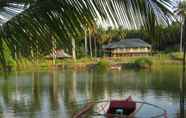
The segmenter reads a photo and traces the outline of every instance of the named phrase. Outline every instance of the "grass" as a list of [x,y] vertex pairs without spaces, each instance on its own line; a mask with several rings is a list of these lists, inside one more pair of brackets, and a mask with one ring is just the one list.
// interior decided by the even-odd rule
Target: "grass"
[[[138,60],[142,58],[144,58],[147,60],[151,60],[152,64],[153,63],[152,67],[155,67],[164,64],[182,64],[180,59],[181,59],[182,54],[175,52],[177,53],[161,53],[151,56],[145,56],[125,57],[109,58],[111,57],[93,58],[84,58],[78,59],[75,61],[71,59],[58,60],[58,58],[55,62],[56,65],[64,65],[70,68],[77,68],[81,67],[83,68],[87,66],[88,65],[101,65],[99,66],[108,65],[105,63],[114,64],[126,64],[137,63],[136,60]],[[50,60],[43,59],[39,59],[38,62],[30,60],[24,58],[19,60],[18,60],[16,65],[14,66],[17,67],[19,69],[33,69],[37,68],[42,69],[48,69],[49,65],[53,65],[52,60],[48,61]]]

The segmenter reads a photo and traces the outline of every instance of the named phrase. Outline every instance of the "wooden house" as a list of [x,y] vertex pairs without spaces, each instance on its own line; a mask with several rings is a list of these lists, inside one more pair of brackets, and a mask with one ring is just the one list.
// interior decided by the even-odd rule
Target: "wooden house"
[[150,55],[151,53],[151,45],[142,40],[138,38],[134,38],[136,39],[121,39],[121,40],[116,42],[112,42],[108,44],[103,46],[103,49],[106,55],[107,54],[109,56],[113,57],[130,56],[139,56]]

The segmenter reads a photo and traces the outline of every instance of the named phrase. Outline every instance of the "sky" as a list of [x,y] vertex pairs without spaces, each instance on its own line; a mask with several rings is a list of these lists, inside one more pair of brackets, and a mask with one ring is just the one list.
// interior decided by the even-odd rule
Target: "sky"
[[21,13],[30,6],[25,6],[24,4],[20,4],[10,3],[6,5],[5,6],[0,8],[0,26],[1,26],[6,23],[6,22],[10,20],[17,15]]
[[[103,20],[103,19],[97,10],[95,10],[96,12],[96,13],[98,17],[96,20],[97,20],[98,25],[102,25],[101,26],[106,28],[111,27],[116,27],[123,26],[125,28],[131,29],[135,29],[143,25],[142,19],[140,15],[132,15],[132,23],[133,21],[132,25],[127,17],[126,9],[123,5],[119,3],[114,1],[115,0],[111,0],[112,4],[115,6],[114,10],[116,14],[111,14],[112,9],[107,1],[105,5],[102,5],[108,19],[107,20]],[[1,8],[0,9],[0,25],[4,24],[5,23],[11,19],[15,16],[19,14],[29,7],[29,6],[24,7],[24,5],[22,4],[15,4],[11,3]],[[176,7],[176,5],[180,0],[172,0],[175,4]],[[96,8],[93,3],[92,0],[90,0],[94,9],[96,9]],[[175,8],[170,8],[171,11],[174,11]],[[130,11],[132,13],[134,12],[131,8]],[[99,2],[102,3],[104,2]],[[99,0],[101,1],[103,0]],[[161,0],[157,0],[159,1]]]
[[[116,2],[113,2],[111,3],[115,5],[114,11],[115,9],[116,15],[111,14],[110,11],[111,13],[111,9],[109,5],[109,4],[104,5],[103,8],[105,11],[108,18],[107,20],[102,20],[104,19],[98,18],[97,21],[98,25],[100,25],[106,28],[110,27],[114,27],[119,28],[117,27],[121,26],[126,29],[136,29],[142,26],[143,25],[142,16],[140,15],[134,15],[134,10],[132,9],[130,9],[130,11],[133,15],[132,16],[132,24],[131,24],[129,19],[127,17],[127,13],[125,12],[126,10],[124,6],[123,5]],[[175,11],[177,4],[181,1],[179,0],[174,0],[170,1],[173,2],[173,6],[168,9],[172,12],[174,12]],[[163,21],[163,19],[161,19],[158,17],[156,17],[160,20],[158,21]],[[159,15],[158,12],[157,15]],[[157,0],[160,1],[162,0]]]

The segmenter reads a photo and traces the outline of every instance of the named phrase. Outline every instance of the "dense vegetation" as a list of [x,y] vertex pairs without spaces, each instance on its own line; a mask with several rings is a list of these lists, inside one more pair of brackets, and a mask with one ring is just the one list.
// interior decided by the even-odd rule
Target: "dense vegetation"
[[[30,4],[30,8],[14,18],[2,26],[0,43],[1,47],[0,59],[3,64],[6,62],[5,53],[9,53],[14,59],[26,58],[35,59],[43,57],[48,54],[56,48],[63,48],[66,52],[71,54],[73,58],[86,56],[90,57],[95,56],[101,56],[102,54],[101,49],[102,45],[107,43],[111,41],[115,41],[119,38],[123,38],[140,37],[148,42],[153,45],[154,49],[161,50],[165,50],[170,49],[168,46],[175,47],[171,49],[177,49],[179,33],[179,23],[175,23],[170,25],[168,24],[173,20],[173,13],[168,9],[175,7],[175,2],[170,0],[154,1],[135,1],[137,0],[120,1],[120,0],[114,3],[112,0],[102,0],[100,3],[100,0],[95,0],[94,2],[81,0],[77,1],[77,0],[29,0],[18,0],[18,2]],[[111,28],[105,29],[99,26],[97,23],[100,20],[109,24],[116,28]],[[6,43],[6,45],[9,49],[11,53],[4,50],[3,43]],[[119,14],[117,10],[122,10],[124,14]],[[6,2],[11,2],[8,0],[4,0],[3,4],[6,4]],[[167,22],[168,19],[170,22]]]
[[137,68],[150,68],[152,66],[153,62],[147,58],[140,58],[136,60],[135,59],[134,66]]
[[99,72],[102,72],[108,69],[110,65],[110,63],[106,60],[102,60],[98,62],[97,63],[95,68],[97,68],[95,70]]

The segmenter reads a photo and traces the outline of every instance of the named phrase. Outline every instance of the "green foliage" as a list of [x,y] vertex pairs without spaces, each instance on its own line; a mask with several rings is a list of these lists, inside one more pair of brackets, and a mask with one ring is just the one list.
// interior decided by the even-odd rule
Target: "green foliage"
[[6,65],[13,66],[17,65],[16,64],[16,62],[13,58],[10,50],[6,43],[3,42],[3,50],[4,48],[3,52],[4,50],[4,55],[6,63]]
[[[149,29],[155,30],[153,25],[158,24],[158,21],[168,21],[166,18],[167,14],[170,18],[170,10],[166,7],[174,5],[170,0],[153,1],[151,0],[147,1],[131,0],[122,1],[124,0],[114,1],[117,3],[113,4],[112,0],[103,1],[97,0],[93,2],[89,0],[17,0],[14,2],[23,3],[25,2],[30,4],[30,8],[25,11],[20,15],[13,18],[4,25],[1,35],[7,37],[6,41],[7,41],[12,49],[16,46],[16,51],[22,56],[28,58],[40,54],[40,55],[49,53],[54,46],[54,42],[57,47],[62,47],[71,50],[72,46],[70,39],[74,38],[77,41],[83,39],[84,33],[85,28],[92,26],[100,16],[107,21],[111,18],[108,24],[123,25],[123,21],[125,21],[127,28],[134,28],[134,24],[140,24],[136,27],[141,27],[140,23],[141,24],[145,24],[144,28],[145,27]],[[110,33],[110,28],[106,33],[99,42],[103,43],[111,39],[111,37],[117,38],[118,37],[125,37],[126,35],[125,31],[120,27],[117,31],[113,30],[113,34]],[[79,58],[84,56],[81,51],[83,49],[79,49]],[[123,10],[119,16],[118,11]],[[143,16],[141,20],[140,17],[132,17],[135,16]],[[78,44],[77,48],[81,48]],[[11,1],[6,0],[7,3]],[[111,8],[113,10],[107,10]],[[156,17],[154,16],[159,15]]]
[[104,60],[99,60],[101,61],[97,62],[96,67],[96,71],[102,72],[103,71],[107,70],[109,67],[110,63],[108,61]]
[[134,63],[135,67],[140,68],[150,68],[152,65],[153,64],[152,61],[146,58],[140,58],[134,61]]
[[166,26],[160,25],[155,27],[155,37],[149,32],[142,29],[133,30],[123,29],[117,29],[119,28],[111,29],[102,29],[100,28],[98,29],[99,41],[102,44],[108,44],[106,43],[117,41],[117,40],[123,38],[121,39],[132,38],[140,38],[144,40],[150,44],[151,44],[154,50],[163,51],[167,50],[170,51],[174,51],[178,50],[178,46],[180,41],[180,24],[177,22],[175,22],[168,26]]
[[183,53],[179,52],[172,52],[174,53],[170,53],[169,56],[172,58],[170,59],[181,60],[183,59]]

